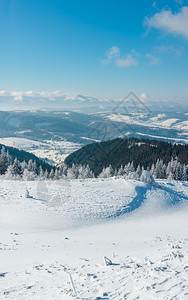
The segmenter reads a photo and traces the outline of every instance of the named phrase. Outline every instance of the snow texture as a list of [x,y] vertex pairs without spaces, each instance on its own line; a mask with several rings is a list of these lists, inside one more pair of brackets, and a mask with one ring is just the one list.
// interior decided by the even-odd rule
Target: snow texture
[[0,180],[0,299],[35,299],[62,299],[66,300],[73,299],[91,300],[108,299],[140,299],[144,300],[159,299],[188,299],[188,240],[187,236],[188,220],[187,216],[188,210],[188,183],[163,180],[158,180],[156,184],[151,185],[131,180],[109,178],[105,179],[68,180],[31,182]]

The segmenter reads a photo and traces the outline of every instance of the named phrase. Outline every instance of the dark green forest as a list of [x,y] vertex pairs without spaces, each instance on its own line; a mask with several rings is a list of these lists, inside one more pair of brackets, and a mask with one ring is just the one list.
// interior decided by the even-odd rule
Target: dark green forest
[[96,177],[101,172],[103,168],[111,165],[113,169],[118,169],[122,166],[124,166],[130,162],[133,162],[135,169],[139,164],[146,169],[151,167],[153,163],[155,163],[160,158],[166,165],[172,158],[176,159],[177,158],[180,163],[188,165],[188,145],[174,144],[157,140],[141,139],[134,138],[126,139],[117,138],[112,140],[96,143],[89,144],[85,146],[77,151],[71,154],[66,158],[65,162],[68,167],[72,167],[72,164],[79,165],[89,165],[90,168],[94,173]]

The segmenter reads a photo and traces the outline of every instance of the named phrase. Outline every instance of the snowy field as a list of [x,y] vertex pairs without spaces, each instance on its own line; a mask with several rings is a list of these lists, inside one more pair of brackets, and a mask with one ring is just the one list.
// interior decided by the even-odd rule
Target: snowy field
[[[30,182],[16,181],[0,181],[0,299],[35,299],[52,299],[59,300],[80,299],[84,300],[115,299],[140,299],[144,300],[161,299],[188,299],[188,187],[188,183],[161,180],[152,186],[136,181],[126,181],[122,179],[111,178],[109,179],[97,179]],[[105,255],[113,262],[106,266],[104,259]]]

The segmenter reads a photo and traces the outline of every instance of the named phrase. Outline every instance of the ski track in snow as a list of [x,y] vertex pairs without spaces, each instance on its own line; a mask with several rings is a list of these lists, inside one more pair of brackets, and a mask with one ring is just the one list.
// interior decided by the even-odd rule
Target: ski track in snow
[[[188,220],[187,216],[188,184],[184,182],[173,182],[160,180],[153,186],[147,185],[143,183],[129,180],[111,178],[107,179],[73,180],[58,182],[42,182],[0,181],[0,299],[62,299],[66,300],[73,299],[91,300],[108,299],[140,299],[144,300],[161,299],[188,299],[188,239],[187,232]],[[106,266],[104,262],[104,255],[112,260],[113,264]],[[30,198],[25,198],[26,190],[29,191]]]

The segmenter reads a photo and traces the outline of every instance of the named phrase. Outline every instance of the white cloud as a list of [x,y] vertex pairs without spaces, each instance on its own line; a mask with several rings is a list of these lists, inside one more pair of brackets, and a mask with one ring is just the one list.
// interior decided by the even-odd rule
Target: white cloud
[[133,57],[133,53],[135,55],[136,52],[133,49],[131,54],[126,54],[128,55],[124,58],[123,59],[120,55],[120,49],[116,46],[114,46],[112,47],[106,51],[106,58],[107,59],[103,60],[103,64],[107,64],[113,61],[116,65],[116,66],[121,67],[125,67],[134,66],[138,65],[138,64],[137,60]]
[[152,28],[160,29],[165,31],[168,33],[182,36],[186,39],[188,39],[188,7],[182,7],[179,11],[179,12],[173,14],[171,10],[164,10],[159,13],[156,13],[153,17],[149,18],[146,18],[146,22],[145,20],[146,25]]
[[118,57],[119,57],[120,53],[120,49],[116,46],[114,46],[112,47],[106,51],[106,55],[108,60],[110,60],[115,57],[115,58]]
[[149,61],[150,65],[156,65],[160,64],[161,61],[160,58],[153,55],[149,53],[148,52],[145,56],[148,60],[149,58],[150,63]]
[[115,61],[117,66],[120,67],[125,67],[134,66],[138,65],[138,63],[135,58],[133,58],[132,54],[128,54],[126,58],[125,59],[119,58],[115,60],[117,61]]

